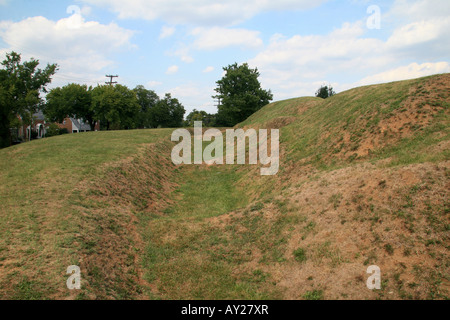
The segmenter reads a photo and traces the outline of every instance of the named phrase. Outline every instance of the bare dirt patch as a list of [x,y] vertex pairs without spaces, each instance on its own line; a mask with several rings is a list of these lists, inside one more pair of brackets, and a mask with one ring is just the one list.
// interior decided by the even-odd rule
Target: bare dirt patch
[[[389,104],[385,104],[380,107],[381,113],[375,117],[380,117],[379,122],[373,122],[374,120],[366,115],[362,116],[356,120],[358,130],[348,131],[344,130],[342,133],[342,139],[335,142],[335,150],[332,154],[324,155],[324,158],[337,157],[341,159],[346,159],[350,156],[365,157],[371,154],[375,150],[385,146],[394,145],[401,140],[412,136],[418,132],[428,127],[433,121],[433,117],[440,112],[448,112],[448,108],[444,104],[449,102],[450,98],[450,75],[446,74],[439,76],[430,78],[422,83],[411,87],[407,97],[402,102],[399,107],[387,113],[383,113],[383,110],[389,108]],[[322,141],[329,137],[330,132],[324,132],[320,140]],[[368,124],[370,120],[374,124]]]
[[[328,172],[318,172],[314,175],[304,176],[307,182],[290,188],[283,197],[276,198],[253,213],[254,204],[246,209],[210,219],[209,223],[223,229],[226,235],[227,226],[235,225],[235,234],[258,233],[263,226],[274,226],[283,218],[293,222],[287,224],[281,234],[288,241],[277,249],[284,253],[282,260],[269,262],[263,258],[264,254],[258,246],[253,247],[250,259],[234,271],[236,276],[255,270],[261,270],[270,275],[270,281],[276,283],[275,287],[283,293],[283,299],[303,299],[306,293],[315,290],[322,292],[325,299],[419,299],[442,298],[448,295],[448,228],[450,221],[448,201],[450,186],[447,178],[450,163],[426,164],[411,165],[399,168],[380,168],[375,165],[365,164]],[[383,285],[381,290],[370,291],[366,286],[366,281],[369,276],[366,272],[368,265],[377,265],[381,268]],[[237,224],[260,218],[259,226],[253,229]],[[306,261],[300,262],[295,259],[294,251],[300,248],[304,249]],[[268,239],[266,243],[277,242],[275,234],[273,240]],[[250,250],[246,245],[242,250]],[[275,204],[282,200],[281,206]]]
[[80,261],[80,267],[86,274],[83,281],[86,298],[95,299],[113,298],[120,299],[146,299],[142,287],[151,287],[143,278],[144,272],[141,267],[140,257],[145,247],[138,228],[139,219],[147,215],[160,214],[162,210],[169,202],[166,196],[174,187],[172,176],[174,171],[170,159],[166,157],[168,145],[161,143],[143,148],[136,157],[125,159],[117,163],[105,166],[103,170],[104,176],[95,181],[85,182],[78,187],[80,198],[77,209],[83,218],[82,232],[79,238],[79,242],[81,254]]

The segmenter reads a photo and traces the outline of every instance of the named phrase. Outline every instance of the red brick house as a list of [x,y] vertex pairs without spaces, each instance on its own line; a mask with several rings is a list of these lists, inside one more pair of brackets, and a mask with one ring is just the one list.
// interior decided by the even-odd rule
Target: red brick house
[[[17,140],[20,139],[23,141],[26,141],[30,139],[31,130],[37,132],[37,138],[41,138],[45,136],[45,133],[49,123],[46,122],[43,113],[40,111],[33,115],[33,126],[27,125],[23,125],[16,129],[11,129],[12,137]],[[22,120],[20,116],[18,116],[19,120]]]
[[[69,133],[71,133],[86,132],[91,131],[91,126],[80,119],[69,118],[65,118],[63,122],[58,124],[58,126],[62,129],[64,128],[68,130]],[[98,121],[95,126],[94,131],[100,131],[100,125]]]
[[[13,139],[19,140],[26,141],[30,140],[30,132],[33,131],[37,133],[37,139],[44,138],[48,128],[51,123],[47,122],[41,110],[33,115],[33,125],[24,125],[16,129],[11,129]],[[61,129],[65,128],[70,133],[86,132],[91,131],[91,127],[86,123],[80,119],[69,118],[65,118],[63,122],[57,124]],[[97,123],[93,131],[100,131],[100,125],[101,124]],[[21,120],[20,116],[17,117]]]

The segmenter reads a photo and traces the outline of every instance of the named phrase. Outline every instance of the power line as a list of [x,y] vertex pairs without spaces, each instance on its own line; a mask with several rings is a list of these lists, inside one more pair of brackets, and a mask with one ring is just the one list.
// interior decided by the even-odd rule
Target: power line
[[117,78],[120,76],[116,75],[106,75],[107,78],[110,78],[110,81],[108,82],[104,82],[107,84],[111,86],[114,84],[117,84],[117,82],[113,82],[113,80],[112,82],[113,78]]
[[83,78],[67,75],[57,73],[52,77],[57,78],[58,78],[62,80],[74,81],[81,82],[93,83],[97,83],[100,81],[94,81],[91,79]]

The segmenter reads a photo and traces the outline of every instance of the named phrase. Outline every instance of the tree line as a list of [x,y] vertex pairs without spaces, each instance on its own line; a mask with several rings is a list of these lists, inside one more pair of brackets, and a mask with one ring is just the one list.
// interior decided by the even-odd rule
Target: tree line
[[[165,127],[180,127],[184,125],[185,108],[177,99],[168,94],[161,98],[154,92],[140,85],[132,90],[123,85],[99,85],[95,87],[73,83],[65,86],[47,90],[47,86],[51,83],[52,77],[59,68],[57,64],[49,64],[43,69],[38,68],[40,62],[33,58],[29,61],[22,62],[21,55],[13,51],[6,54],[6,59],[1,63],[0,76],[0,148],[11,146],[11,129],[32,125],[33,121],[33,115],[39,110],[43,111],[47,121],[61,123],[65,118],[70,117],[84,120],[93,130],[98,122],[103,130],[110,130]],[[41,95],[43,93],[47,94],[44,100]]]
[[[101,130],[113,130],[147,128],[192,126],[195,121],[203,121],[205,126],[233,126],[242,121],[271,101],[273,97],[270,90],[263,90],[258,80],[259,74],[258,69],[252,69],[245,63],[241,65],[235,63],[224,68],[225,74],[217,83],[215,99],[220,101],[216,115],[194,109],[184,121],[185,109],[179,101],[168,94],[161,98],[152,90],[147,89],[141,85],[131,89],[123,85],[99,85],[95,87],[74,83],[49,90],[45,89],[58,69],[58,64],[48,64],[44,70],[38,69],[39,61],[34,59],[22,63],[20,54],[12,52],[7,54],[0,71],[0,147],[10,146],[11,142],[10,128],[32,125],[33,115],[39,110],[43,111],[47,121],[58,123],[69,117],[83,120],[93,130],[99,122]],[[54,125],[51,129],[52,135],[57,129]],[[44,101],[40,93],[47,93]]]
[[72,83],[65,86],[52,89],[47,95],[46,102],[43,106],[43,113],[50,122],[61,122],[68,117],[83,119],[93,130],[99,122],[101,130],[117,130],[183,126],[185,110],[182,104],[168,93],[161,99],[153,90],[149,90],[140,85],[133,89],[118,84],[114,86],[108,85],[100,85],[96,87]]
[[[0,71],[0,147],[10,146],[10,128],[32,124],[32,114],[41,109],[48,121],[60,123],[67,117],[81,119],[90,126],[92,131],[99,122],[101,130],[113,130],[147,128],[193,126],[194,121],[203,121],[205,127],[231,127],[241,122],[270,102],[273,98],[271,91],[262,89],[261,84],[258,79],[260,75],[257,68],[253,69],[246,63],[239,65],[235,63],[223,68],[224,76],[216,82],[216,94],[212,97],[219,101],[217,114],[209,114],[204,111],[194,109],[184,121],[185,109],[179,101],[168,94],[161,98],[152,90],[147,89],[140,84],[132,90],[123,85],[99,85],[95,87],[73,83],[47,91],[46,86],[51,82],[51,78],[59,68],[56,64],[47,65],[44,70],[38,69],[39,61],[32,59],[28,62],[21,63],[21,55],[13,52],[6,55],[6,60],[1,63],[3,67]],[[332,86],[322,86],[316,93],[316,97],[327,98],[335,94]],[[41,92],[47,93],[45,101],[39,96]]]

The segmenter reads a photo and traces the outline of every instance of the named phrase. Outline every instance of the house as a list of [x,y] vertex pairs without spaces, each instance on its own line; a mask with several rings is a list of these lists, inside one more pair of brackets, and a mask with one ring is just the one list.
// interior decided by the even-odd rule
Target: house
[[[33,115],[33,126],[27,125],[23,125],[17,128],[10,128],[12,141],[13,144],[18,143],[21,141],[25,141],[30,140],[30,133],[32,138],[41,138],[45,136],[46,128],[48,128],[48,124],[45,120],[45,118],[42,112],[43,111],[39,111]],[[20,121],[23,119],[17,114],[17,116]],[[33,133],[34,131],[37,137],[33,137]]]
[[[44,137],[47,132],[48,128],[51,123],[46,121],[43,112],[39,111],[33,115],[33,125],[24,125],[17,128],[11,129],[11,135],[13,144],[18,143],[21,141],[26,141],[30,140],[30,133],[31,135],[31,139],[39,139]],[[56,123],[60,129],[67,129],[67,133],[71,133],[86,132],[91,131],[91,127],[81,119],[75,119],[70,117],[64,119],[62,123]],[[97,123],[94,129],[96,131],[100,131],[100,125],[101,124]],[[21,120],[20,116],[17,117]]]
[[[84,122],[83,120],[79,119],[69,118],[65,118],[63,122],[58,124],[58,126],[62,129],[67,129],[68,133],[72,133],[85,132],[91,131],[91,129],[90,125]],[[100,125],[97,121],[97,123],[95,126],[94,131],[100,131]]]

